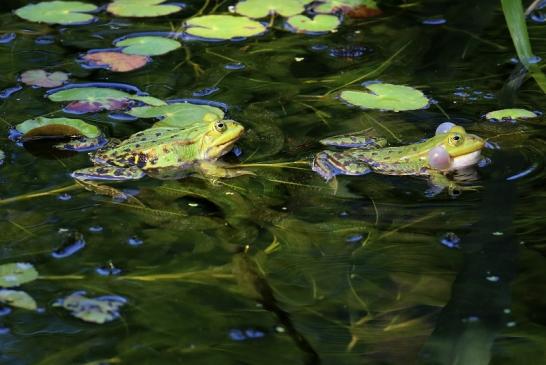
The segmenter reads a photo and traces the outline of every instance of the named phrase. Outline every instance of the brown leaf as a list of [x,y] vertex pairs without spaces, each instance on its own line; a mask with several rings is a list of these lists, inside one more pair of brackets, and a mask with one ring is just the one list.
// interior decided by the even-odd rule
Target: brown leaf
[[83,56],[83,60],[87,61],[91,67],[103,67],[115,72],[126,72],[138,69],[146,65],[150,60],[150,58],[146,56],[125,54],[120,52],[108,51],[103,52],[97,52],[89,53]]

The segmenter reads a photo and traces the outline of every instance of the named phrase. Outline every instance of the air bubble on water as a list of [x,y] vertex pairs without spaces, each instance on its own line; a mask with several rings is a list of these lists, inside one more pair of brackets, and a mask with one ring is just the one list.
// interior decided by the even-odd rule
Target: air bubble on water
[[0,36],[0,44],[6,44],[12,41],[16,38],[16,34],[12,32],[11,33],[7,33],[3,35]]
[[440,239],[441,244],[449,248],[459,248],[461,239],[454,233],[452,232],[448,232]]
[[45,35],[47,36],[42,36],[38,37],[35,39],[35,43],[41,45],[46,45],[53,44],[55,41],[55,37],[50,35]]
[[107,265],[100,267],[95,270],[97,274],[101,275],[102,276],[113,276],[121,274],[122,270],[116,267],[111,263],[108,263]]
[[477,316],[469,316],[467,317],[462,319],[462,322],[465,323],[473,323],[481,321],[479,320],[481,319]]
[[340,218],[341,217],[345,217],[344,218],[349,216],[349,213],[345,211],[343,211],[339,213]]
[[243,341],[247,338],[246,337],[242,331],[238,329],[231,329],[228,333],[229,338],[234,341]]
[[282,326],[278,325],[274,327],[275,332],[280,333],[285,333],[286,331],[286,329]]
[[447,20],[443,18],[439,17],[437,17],[433,18],[424,19],[421,24],[428,25],[442,25],[447,23]]
[[508,327],[514,327],[516,326],[516,322],[514,321],[509,321],[511,322],[507,322],[506,325]]
[[134,246],[138,246],[142,245],[144,241],[138,237],[137,236],[133,236],[129,238],[127,242],[128,242],[129,245]]
[[498,282],[500,281],[500,277],[495,275],[488,275],[487,277],[486,275],[486,280],[490,282]]
[[67,193],[64,193],[59,195],[58,194],[57,199],[63,201],[67,201],[71,199],[72,197],[71,195]]
[[311,46],[311,50],[316,51],[322,51],[328,49],[328,46],[324,44],[318,44]]
[[353,234],[355,235],[350,235],[345,238],[345,241],[348,243],[352,243],[350,244],[356,243],[361,241],[364,237],[362,234]]
[[9,315],[12,311],[12,309],[11,308],[6,306],[7,307],[0,307],[0,317],[3,316]]
[[228,70],[241,70],[245,68],[246,66],[246,65],[240,62],[234,62],[236,63],[231,63],[224,65],[224,68]]
[[98,225],[93,225],[95,226],[92,226],[88,228],[89,232],[95,233],[99,233],[103,231],[103,227]]
[[511,312],[511,309],[509,308],[505,308],[503,311],[503,313],[508,314],[512,313]]
[[8,333],[10,333],[10,329],[6,327],[0,327],[0,335],[10,334]]

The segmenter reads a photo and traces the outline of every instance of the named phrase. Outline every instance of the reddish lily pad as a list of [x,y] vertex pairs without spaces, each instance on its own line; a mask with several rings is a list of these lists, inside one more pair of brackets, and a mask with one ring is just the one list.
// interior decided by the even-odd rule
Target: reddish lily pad
[[133,105],[135,101],[154,106],[166,105],[164,101],[150,96],[133,95],[120,90],[110,88],[98,87],[74,87],[67,89],[61,90],[48,95],[49,99],[56,102],[71,102],[63,109],[67,112],[78,114],[97,112],[104,110],[111,111],[120,110],[124,110]]
[[29,70],[22,73],[20,77],[21,81],[22,82],[28,85],[46,88],[51,88],[60,86],[64,84],[68,79],[68,74],[60,71],[49,73],[44,70],[39,69],[35,70]]
[[114,72],[129,72],[143,67],[151,60],[149,57],[140,55],[126,54],[121,52],[111,51],[101,51],[99,52],[92,52],[85,54],[82,58],[87,64],[87,66],[95,68],[104,68]]
[[375,0],[320,0],[317,4],[313,9],[316,13],[333,13],[342,12],[346,14],[350,14],[352,13],[357,14],[357,12],[362,12],[365,8],[370,13],[377,12],[381,13]]

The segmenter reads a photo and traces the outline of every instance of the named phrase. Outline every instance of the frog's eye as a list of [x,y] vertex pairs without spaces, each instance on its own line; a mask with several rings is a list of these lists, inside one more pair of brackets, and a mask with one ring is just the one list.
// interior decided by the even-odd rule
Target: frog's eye
[[453,146],[458,146],[462,144],[463,143],[463,139],[462,135],[458,134],[459,133],[454,133],[453,135],[449,137],[449,144]]
[[219,132],[223,132],[225,131],[227,127],[225,123],[226,122],[221,121],[217,121],[214,126],[215,130]]

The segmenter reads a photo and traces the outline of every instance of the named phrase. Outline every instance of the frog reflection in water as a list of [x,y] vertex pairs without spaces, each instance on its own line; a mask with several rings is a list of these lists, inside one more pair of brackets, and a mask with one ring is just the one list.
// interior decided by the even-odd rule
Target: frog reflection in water
[[99,180],[122,181],[140,179],[147,175],[161,179],[169,179],[178,178],[193,172],[199,172],[210,177],[232,177],[251,173],[231,168],[216,161],[216,160],[231,150],[236,141],[242,136],[244,129],[242,125],[232,120],[222,120],[208,123],[198,122],[192,124],[185,128],[159,127],[147,129],[134,134],[124,141],[112,140],[104,147],[92,154],[91,159],[95,166],[74,171],[71,176],[81,183],[90,190],[119,197],[125,197],[124,194],[112,188],[104,187],[91,181]]
[[480,160],[481,150],[484,146],[484,140],[476,135],[466,133],[463,127],[447,122],[442,124],[437,128],[435,136],[425,141],[405,146],[395,147],[385,147],[386,139],[368,137],[365,132],[333,137],[322,140],[322,144],[339,147],[353,147],[344,151],[323,151],[317,154],[312,163],[312,169],[328,181],[339,174],[352,175],[361,175],[371,172],[388,175],[404,175],[427,176],[434,187],[426,193],[430,196],[440,193],[444,188],[448,188],[450,195],[458,195],[463,190],[474,190],[478,187],[464,186],[459,186],[445,176],[450,172],[474,165]]

